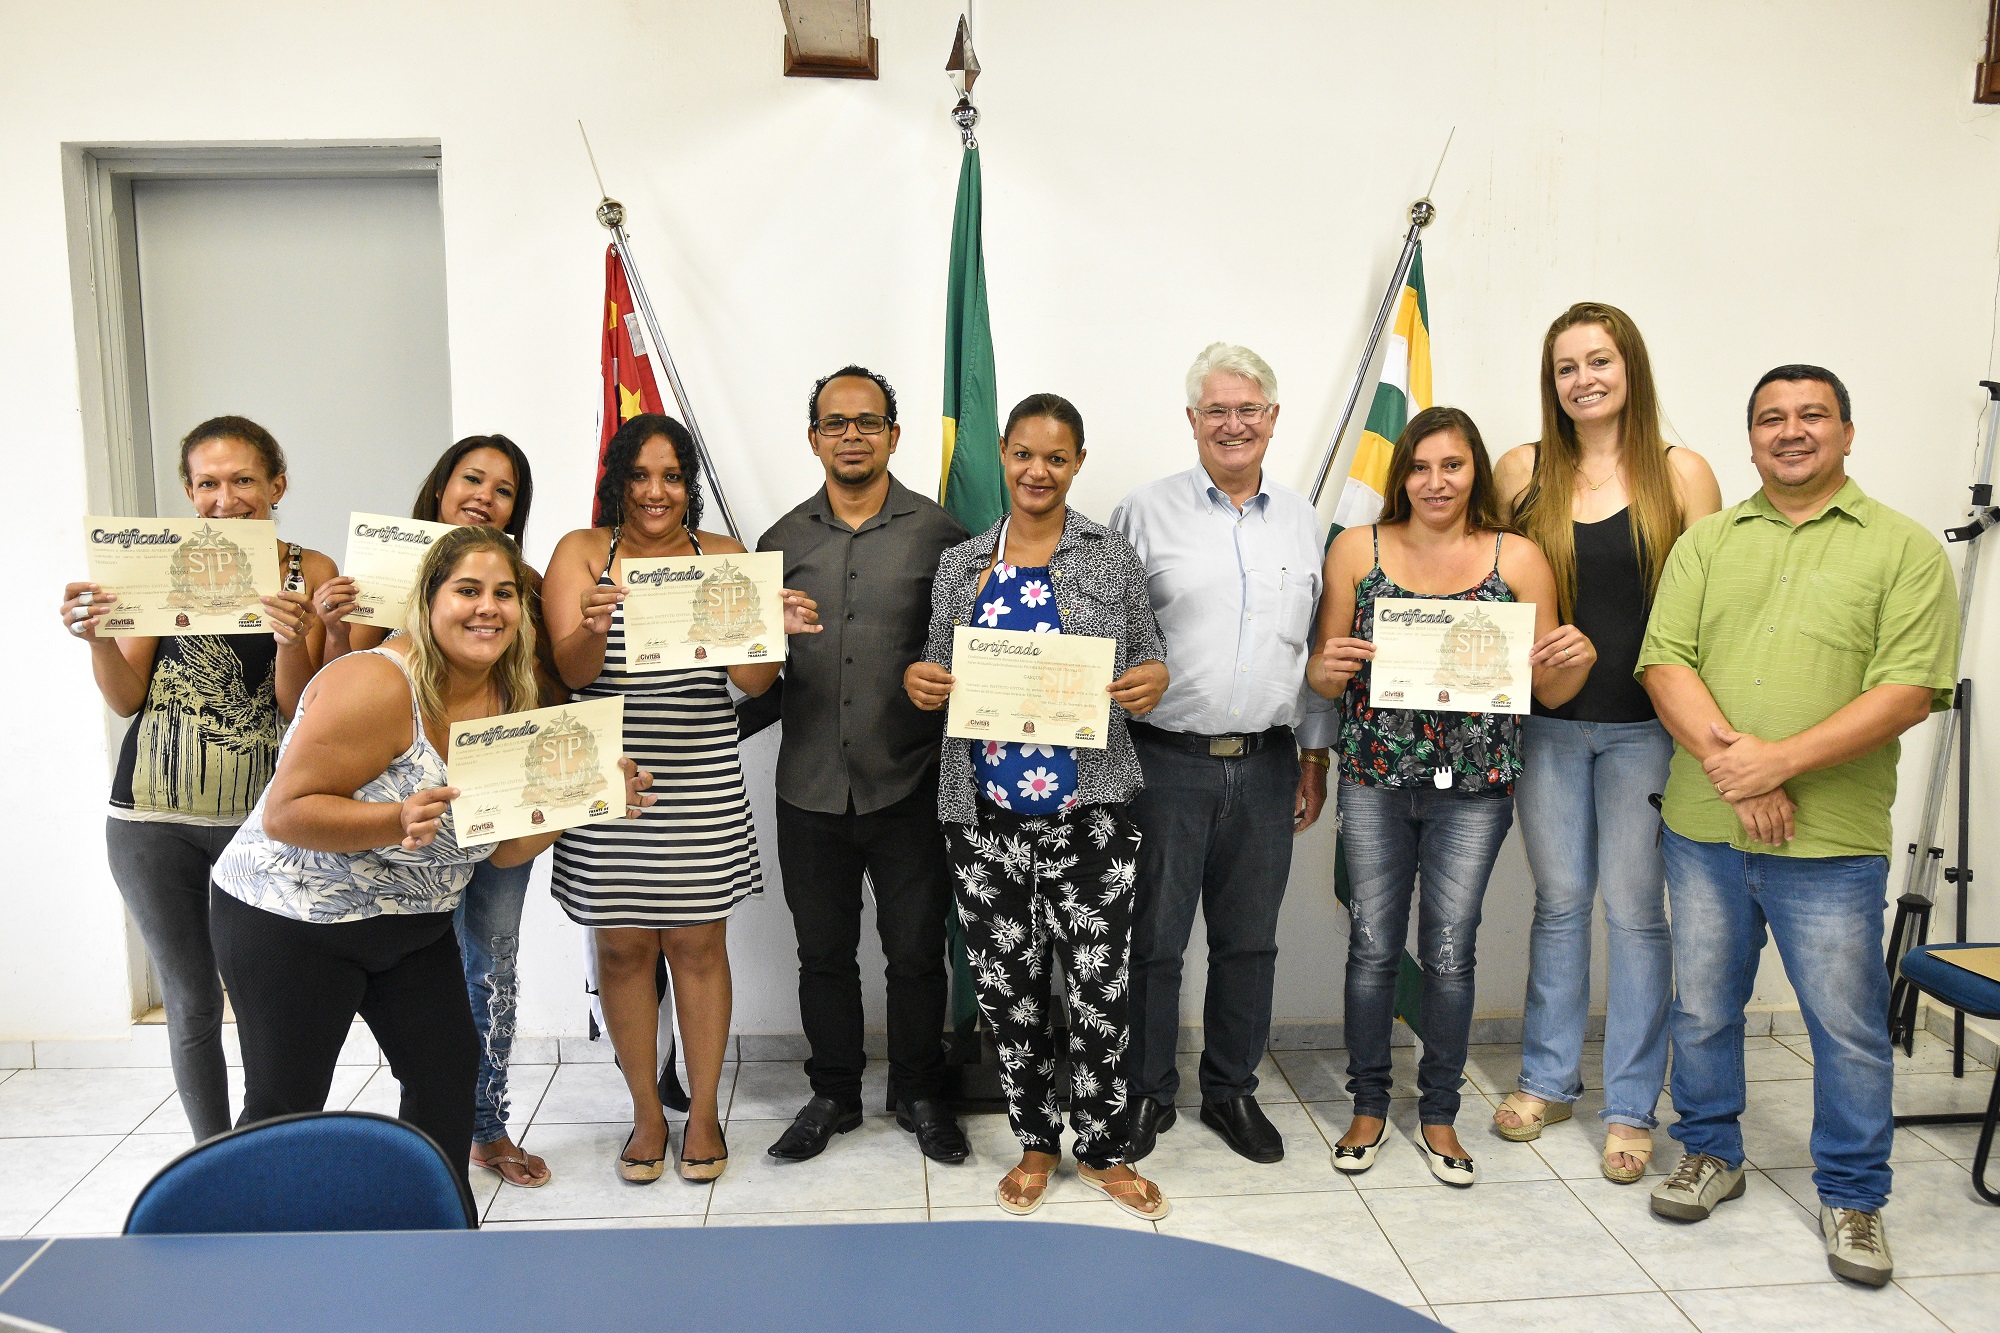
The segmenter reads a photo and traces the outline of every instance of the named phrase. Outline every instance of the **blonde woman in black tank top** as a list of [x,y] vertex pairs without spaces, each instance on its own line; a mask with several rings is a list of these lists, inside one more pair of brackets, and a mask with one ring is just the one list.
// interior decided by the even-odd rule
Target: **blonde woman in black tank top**
[[1663,790],[1673,745],[1633,674],[1657,577],[1668,550],[1683,528],[1721,507],[1715,478],[1699,454],[1665,444],[1646,346],[1629,317],[1612,306],[1582,302],[1557,319],[1545,337],[1542,362],[1542,439],[1503,455],[1495,472],[1506,513],[1549,553],[1565,617],[1595,641],[1602,659],[1583,690],[1560,709],[1537,708],[1522,728],[1523,772],[1516,789],[1523,838],[1536,886],[1520,1077],[1494,1117],[1497,1132],[1511,1141],[1534,1140],[1545,1125],[1568,1119],[1584,1092],[1581,1065],[1590,998],[1589,957],[1593,897],[1603,893],[1609,946],[1601,1118],[1607,1123],[1601,1170],[1616,1183],[1633,1183],[1643,1177],[1651,1156],[1650,1134],[1665,1075],[1672,964],[1657,816],[1646,797]]
[[[221,1038],[222,993],[209,936],[208,882],[211,865],[262,794],[272,775],[281,729],[319,663],[323,639],[304,592],[337,572],[330,558],[280,540],[281,593],[264,599],[270,635],[97,638],[94,630],[115,599],[92,582],[69,583],[61,609],[65,629],[89,646],[95,682],[111,711],[134,720],[121,745],[105,832],[113,879],[141,932],[162,989],[176,1088],[197,1141],[229,1129],[227,1077]],[[242,417],[217,417],[194,428],[181,443],[180,474],[195,516],[212,519],[269,519],[288,486],[283,452],[267,430]]]

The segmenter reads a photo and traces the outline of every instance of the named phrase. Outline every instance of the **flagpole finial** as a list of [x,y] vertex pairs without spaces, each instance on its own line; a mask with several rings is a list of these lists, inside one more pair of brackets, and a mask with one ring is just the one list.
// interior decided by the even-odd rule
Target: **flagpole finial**
[[595,213],[596,218],[602,226],[610,230],[616,230],[622,227],[626,217],[624,205],[620,202],[607,196],[602,199]]
[[951,115],[961,132],[964,146],[968,150],[978,147],[973,130],[980,115],[972,100],[972,89],[982,70],[973,46],[968,18],[961,15],[946,70],[953,86],[959,95]]
[[1408,214],[1411,225],[1420,230],[1428,226],[1435,220],[1436,210],[1430,198],[1424,198],[1416,201],[1410,206]]

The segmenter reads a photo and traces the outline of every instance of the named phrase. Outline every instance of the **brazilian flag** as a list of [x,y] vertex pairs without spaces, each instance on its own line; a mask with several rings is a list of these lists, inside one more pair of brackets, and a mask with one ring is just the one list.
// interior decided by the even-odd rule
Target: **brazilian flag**
[[[1008,513],[1008,500],[1000,465],[996,383],[983,260],[981,171],[977,145],[968,143],[962,155],[947,283],[940,504],[972,534],[982,533]],[[951,962],[949,1017],[952,1027],[963,1036],[972,1032],[978,1010],[961,927],[955,912],[947,914]]]

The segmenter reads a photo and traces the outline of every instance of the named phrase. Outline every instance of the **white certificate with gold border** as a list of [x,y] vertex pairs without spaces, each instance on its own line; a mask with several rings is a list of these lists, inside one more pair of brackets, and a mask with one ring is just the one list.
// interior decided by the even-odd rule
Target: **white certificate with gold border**
[[453,531],[453,525],[358,512],[350,515],[344,561],[340,571],[354,579],[358,587],[356,608],[341,618],[344,622],[382,626],[394,630],[402,627],[409,596],[415,587],[423,559],[434,541]]
[[949,737],[1034,742],[1089,748],[1105,748],[1111,703],[1108,691],[1115,668],[1116,641],[1110,638],[960,626],[955,629],[951,672],[956,682],[949,698],[946,733]]
[[89,579],[117,599],[99,620],[95,637],[164,636],[270,633],[261,597],[281,592],[275,525],[271,520],[232,519],[118,518],[92,516],[83,520]]
[[784,660],[786,653],[783,601],[784,556],[780,551],[719,555],[623,559],[622,582],[630,590],[623,607],[627,670],[656,670],[722,666]]
[[1386,598],[1374,602],[1373,640],[1376,652],[1371,665],[1369,707],[1483,713],[1528,714],[1532,683],[1529,656],[1535,637],[1535,605],[1530,603]]
[[626,811],[624,777],[617,763],[622,753],[622,695],[453,724],[449,734],[448,783],[461,791],[450,807],[458,844],[471,846],[623,818]]

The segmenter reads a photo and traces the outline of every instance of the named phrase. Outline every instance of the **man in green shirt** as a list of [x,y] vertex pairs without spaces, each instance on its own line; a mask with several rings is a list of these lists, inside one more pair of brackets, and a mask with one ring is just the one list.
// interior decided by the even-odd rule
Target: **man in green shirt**
[[1894,1272],[1880,1212],[1890,1190],[1893,1066],[1887,1024],[1889,982],[1882,961],[1890,824],[1900,734],[1951,703],[1958,640],[1954,582],[1939,542],[1908,518],[1866,497],[1844,471],[1854,434],[1848,391],[1828,370],[1791,364],[1764,375],[1748,409],[1752,459],[1764,483],[1758,494],[1691,527],[1674,547],[1659,585],[1636,672],[1677,743],[1664,802],[1664,854],[1672,914],[1677,993],[1670,1021],[1677,1138],[1686,1156],[1651,1198],[1655,1213],[1694,1221],[1743,1192],[1744,1016],[1768,928],[1795,988],[1813,1045],[1816,1107],[1811,1144],[1830,1268],[1838,1275],[1881,1286]]

